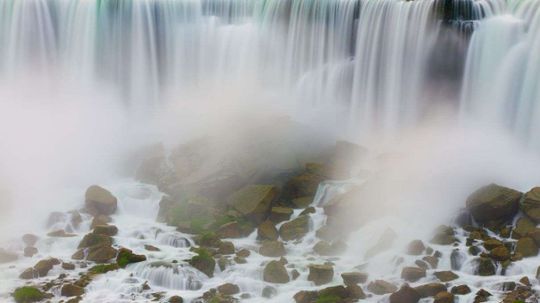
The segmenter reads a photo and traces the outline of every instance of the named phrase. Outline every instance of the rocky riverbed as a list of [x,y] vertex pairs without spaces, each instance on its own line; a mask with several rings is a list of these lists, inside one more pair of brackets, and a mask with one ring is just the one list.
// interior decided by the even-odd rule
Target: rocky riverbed
[[327,303],[366,301],[398,303],[419,302],[537,302],[540,235],[540,187],[524,192],[493,184],[481,188],[470,195],[454,218],[431,230],[404,234],[400,231],[416,226],[416,222],[391,219],[359,211],[355,204],[362,204],[359,193],[376,177],[361,168],[362,159],[369,155],[365,148],[346,142],[339,142],[326,152],[309,157],[309,161],[290,161],[276,169],[267,169],[270,162],[256,165],[237,155],[220,158],[220,166],[204,164],[209,145],[205,140],[180,146],[168,154],[160,145],[145,152],[135,180],[126,180],[113,184],[90,186],[78,203],[81,207],[66,211],[53,212],[48,217],[46,231],[14,236],[0,251],[0,300],[8,302],[268,302]]

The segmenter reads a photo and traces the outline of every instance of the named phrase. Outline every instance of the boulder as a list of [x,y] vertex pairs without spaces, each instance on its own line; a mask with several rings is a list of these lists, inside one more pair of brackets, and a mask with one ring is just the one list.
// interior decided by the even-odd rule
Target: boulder
[[416,290],[405,284],[397,291],[391,294],[389,298],[389,302],[392,303],[416,303],[420,300],[420,296]]
[[426,256],[422,258],[422,260],[429,264],[432,269],[433,269],[437,268],[439,260],[437,257],[433,256]]
[[105,189],[97,185],[93,185],[88,188],[85,194],[85,208],[87,212],[94,216],[101,215],[110,215],[116,212],[117,206],[117,199],[112,193]]
[[33,247],[37,242],[39,239],[39,237],[35,235],[31,234],[26,234],[22,236],[22,239],[25,245],[29,247]]
[[228,199],[228,205],[237,211],[242,215],[257,223],[264,221],[268,215],[272,203],[276,197],[278,192],[277,188],[272,185],[249,185],[233,193]]
[[502,262],[503,261],[509,260],[511,256],[510,253],[510,251],[506,246],[502,245],[493,249],[490,253],[490,257],[494,260]]
[[495,265],[491,259],[482,257],[478,259],[478,266],[476,272],[477,275],[484,276],[488,276],[495,275],[496,271],[496,269]]
[[67,283],[69,284],[64,284],[61,289],[61,295],[67,297],[80,296],[84,294],[85,292],[84,288],[78,286],[73,284]]
[[110,246],[96,246],[88,249],[88,254],[86,260],[91,261],[98,263],[105,263],[112,259],[116,257],[118,251]]
[[540,222],[540,187],[535,187],[528,192],[524,195],[520,205],[521,210],[531,219],[538,225]]
[[124,268],[129,264],[141,262],[146,261],[146,256],[142,255],[134,254],[130,249],[124,248],[120,248],[117,255],[116,259],[116,263],[118,264],[120,268]]
[[159,251],[160,251],[160,249],[152,245],[146,244],[144,246],[145,250],[154,252]]
[[415,282],[426,276],[426,270],[421,268],[415,267],[404,267],[402,270],[401,274],[401,278],[407,281],[411,282]]
[[297,293],[293,297],[296,303],[309,303],[316,302],[317,298],[318,300],[319,293],[316,291],[301,291]]
[[225,295],[234,295],[239,293],[240,292],[240,288],[235,284],[229,283],[225,283],[227,284],[223,284],[217,287],[218,292]]
[[223,238],[240,238],[244,236],[239,223],[237,221],[233,221],[224,224],[219,227],[216,233],[218,237]]
[[448,245],[452,244],[457,241],[453,228],[449,227],[450,226],[441,225],[436,229],[434,237],[432,238],[430,242],[434,244],[441,245]]
[[15,302],[20,303],[29,303],[38,302],[43,300],[48,297],[48,295],[35,287],[27,286],[26,286],[15,289],[12,295]]
[[259,250],[259,253],[264,256],[271,257],[281,257],[287,254],[283,243],[279,241],[264,241],[261,246]]
[[54,258],[50,258],[48,259],[40,260],[39,262],[34,265],[34,267],[30,268],[29,268],[22,273],[19,277],[22,279],[31,279],[46,276],[51,269],[56,265],[60,264],[59,260]]
[[281,284],[288,283],[290,279],[286,269],[282,262],[278,261],[270,261],[265,267],[263,273],[263,281],[271,283],[277,283]]
[[417,291],[421,298],[425,298],[435,296],[437,293],[442,292],[447,290],[446,286],[444,284],[438,283],[427,283],[429,284],[424,284],[413,288]]
[[259,225],[257,232],[258,236],[258,239],[263,240],[269,240],[274,241],[278,239],[279,237],[279,233],[275,226],[273,222],[269,220],[265,221]]
[[369,283],[367,289],[374,294],[378,295],[382,295],[396,292],[398,289],[396,286],[386,281],[382,280],[376,280]]
[[174,295],[176,296],[171,296],[168,301],[168,303],[184,303],[184,301],[182,297],[178,296]]
[[407,254],[412,255],[420,255],[425,251],[425,247],[424,243],[420,240],[415,240],[411,242],[410,242],[407,248]]
[[310,265],[309,268],[308,281],[310,281],[314,282],[317,286],[325,284],[331,282],[333,279],[334,274],[334,270],[332,266],[330,265],[325,264],[321,265]]
[[63,262],[61,266],[62,266],[62,269],[67,270],[74,270],[76,267],[73,263],[69,263]]
[[197,269],[205,274],[209,277],[213,277],[214,272],[216,263],[212,256],[205,248],[200,248],[196,250],[197,255],[192,257],[188,262],[191,266]]
[[468,285],[462,284],[464,285],[459,285],[452,287],[451,292],[452,293],[456,295],[463,295],[467,294],[471,292],[471,290]]
[[233,243],[229,241],[222,241],[219,246],[218,249],[218,254],[225,255],[230,255],[235,253],[235,247]]
[[285,241],[295,240],[303,238],[309,231],[310,221],[310,216],[304,215],[297,218],[291,221],[285,223],[281,225],[279,229],[279,233],[282,239]]
[[528,237],[523,237],[525,238],[520,238],[517,242],[515,249],[515,253],[519,253],[520,254],[524,257],[529,257],[536,256],[538,253],[538,247],[536,243],[533,239]]
[[471,213],[475,220],[480,223],[486,223],[490,221],[507,220],[512,218],[517,213],[519,206],[519,202],[522,196],[521,192],[494,184],[491,184],[480,189],[473,193],[467,200],[466,204],[467,208]]
[[90,226],[92,229],[100,225],[107,225],[107,224],[112,222],[112,218],[110,216],[106,215],[96,215],[98,216],[94,216],[91,223],[91,226]]
[[434,303],[454,303],[454,296],[452,293],[446,292],[441,292],[437,294],[436,294],[434,298]]
[[93,233],[96,234],[108,236],[114,236],[118,233],[118,229],[116,226],[112,225],[98,225],[94,227]]
[[288,207],[272,207],[270,212],[269,219],[276,224],[284,221],[288,221],[293,213],[293,209]]
[[345,285],[354,285],[362,283],[366,283],[368,276],[366,273],[356,272],[345,272],[347,273],[342,273],[341,276]]
[[[283,187],[282,199],[286,201],[291,201],[294,199],[305,197],[313,197],[315,194],[317,189],[320,182],[324,181],[324,177],[320,175],[306,172],[291,178]],[[297,207],[300,208],[304,208],[309,206],[304,204],[303,207]]]
[[112,238],[110,236],[106,235],[98,234],[94,233],[90,233],[86,235],[85,235],[81,241],[78,246],[79,249],[84,248],[92,247],[95,246],[111,246],[113,242]]
[[536,224],[532,220],[527,217],[523,217],[523,218],[518,219],[512,233],[512,238],[517,239],[527,236],[530,232],[534,231],[536,227]]
[[496,248],[497,247],[502,246],[504,245],[502,241],[493,238],[489,238],[491,239],[486,240],[483,242],[483,246],[489,251],[490,251]]
[[442,282],[447,282],[452,281],[459,278],[460,277],[453,272],[451,271],[440,271],[434,273],[435,277],[441,281]]
[[[312,204],[314,197],[315,196],[303,196],[305,197],[301,197],[293,199],[292,198],[291,204],[292,202],[291,206],[297,209],[307,208]],[[307,214],[303,212],[302,211],[301,215]]]
[[315,208],[310,206],[310,207],[305,208],[300,214],[301,215],[307,215],[316,213],[316,209]]

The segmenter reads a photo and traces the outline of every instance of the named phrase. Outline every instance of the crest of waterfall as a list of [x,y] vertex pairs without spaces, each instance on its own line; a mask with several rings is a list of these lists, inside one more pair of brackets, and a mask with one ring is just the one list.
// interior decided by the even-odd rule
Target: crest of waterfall
[[537,104],[540,99],[540,90],[538,86],[540,79],[540,1],[530,0],[528,1],[508,1],[507,5],[494,16],[482,22],[472,38],[468,54],[461,98],[461,111],[463,116],[467,118],[481,118],[497,125],[502,125],[514,131],[534,148],[540,147],[540,138],[536,134],[540,126],[540,109]]

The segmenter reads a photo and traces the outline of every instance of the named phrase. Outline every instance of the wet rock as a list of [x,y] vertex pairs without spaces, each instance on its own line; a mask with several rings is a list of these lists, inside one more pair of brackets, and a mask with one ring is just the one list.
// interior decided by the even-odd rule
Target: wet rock
[[231,283],[227,283],[217,287],[218,292],[225,295],[234,295],[239,293],[240,292],[240,288],[236,285]]
[[420,255],[425,251],[425,247],[424,243],[420,240],[414,240],[408,244],[407,250],[407,254],[412,255]]
[[310,303],[315,302],[318,298],[319,295],[317,291],[301,291],[297,293],[293,297],[296,303]]
[[222,241],[218,248],[218,254],[225,255],[230,255],[235,253],[235,247],[233,243],[229,241]]
[[345,252],[347,248],[347,246],[345,242],[341,241],[336,241],[332,243],[329,243],[325,241],[320,241],[313,247],[313,251],[322,256],[336,256],[341,254]]
[[370,248],[366,251],[365,258],[368,259],[372,257],[388,250],[391,248],[394,242],[397,237],[397,235],[392,229],[388,228],[387,228],[374,246]]
[[38,253],[38,249],[34,247],[25,247],[24,250],[24,256],[27,257],[31,257],[37,254]]
[[242,249],[240,250],[235,254],[239,257],[246,258],[250,256],[251,252],[249,250],[245,249]]
[[56,230],[51,232],[50,232],[46,235],[49,237],[65,238],[70,237],[74,237],[78,236],[76,234],[68,233],[64,230]]
[[512,238],[517,239],[527,236],[529,232],[535,231],[536,225],[532,220],[527,217],[523,217],[523,218],[518,219],[512,233]]
[[386,281],[382,280],[376,280],[371,282],[370,282],[367,287],[368,291],[372,292],[374,294],[378,295],[382,295],[396,292],[398,289],[396,286]]
[[160,251],[160,249],[154,246],[147,244],[145,245],[144,246],[145,250],[150,251],[157,252],[155,251]]
[[448,292],[441,292],[437,294],[436,294],[434,298],[434,303],[454,303],[454,295]]
[[200,248],[196,250],[197,255],[191,258],[188,263],[193,267],[197,269],[205,274],[209,277],[213,277],[215,267],[216,263],[212,256],[211,255],[207,250],[203,248]]
[[437,268],[439,260],[437,257],[433,256],[426,256],[422,258],[422,260],[428,263],[433,269]]
[[32,247],[36,244],[39,239],[39,237],[35,235],[31,234],[26,234],[22,236],[22,239],[26,246],[31,247]]
[[141,262],[146,261],[146,256],[142,255],[134,254],[130,249],[124,248],[119,248],[118,253],[116,259],[116,263],[120,266],[118,267],[124,268],[129,264]]
[[460,285],[452,287],[451,292],[452,293],[456,295],[463,295],[467,294],[471,292],[471,290],[468,285],[462,284],[464,285]]
[[440,272],[435,272],[434,275],[442,282],[447,282],[452,281],[459,278],[460,277],[453,272],[451,271],[438,271]]
[[271,206],[272,201],[276,198],[278,192],[276,187],[271,185],[249,185],[232,194],[228,199],[228,204],[234,209],[244,216],[258,223],[262,222],[267,216]]
[[208,247],[217,248],[221,245],[222,241],[218,235],[212,232],[209,232],[201,234],[194,238],[194,241],[199,245],[204,247]]
[[492,294],[487,291],[483,289],[480,289],[476,294],[474,301],[474,303],[482,302],[486,302],[491,295],[492,297]]
[[450,256],[451,262],[451,269],[454,270],[460,270],[463,264],[467,258],[467,256],[459,250],[455,249],[456,250],[453,250]]
[[540,223],[540,187],[535,187],[528,192],[524,195],[520,205],[521,210],[531,219],[538,224]]
[[113,242],[112,238],[110,236],[92,233],[88,233],[90,234],[85,235],[81,241],[78,246],[79,249],[84,248],[86,248],[96,246],[111,246]]
[[456,235],[452,227],[446,226],[443,225],[437,228],[434,236],[431,240],[430,242],[434,244],[443,245],[448,245],[452,244],[457,241],[457,240],[454,235]]
[[48,297],[47,294],[38,289],[39,288],[29,286],[26,286],[15,289],[15,290],[12,295],[16,303],[27,303],[38,302]]
[[265,286],[262,291],[262,297],[267,298],[271,298],[277,295],[278,292],[277,289],[271,286]]
[[526,286],[529,286],[530,288],[531,284],[529,278],[526,276],[523,277],[518,281],[522,284]]
[[276,261],[270,261],[265,267],[263,273],[263,281],[271,283],[277,283],[281,284],[288,283],[290,279],[286,269],[282,262]]
[[279,238],[279,234],[273,222],[269,220],[265,221],[259,225],[257,232],[258,236],[258,239],[263,240],[269,240],[274,241],[278,239]]
[[269,257],[280,257],[286,255],[286,251],[283,243],[279,241],[264,241],[261,246],[259,252],[261,255]]
[[345,285],[357,285],[355,284],[365,283],[367,280],[368,276],[366,273],[356,272],[345,272],[347,273],[342,273],[341,276],[343,280]]
[[492,239],[485,240],[483,243],[483,245],[486,249],[490,251],[497,247],[505,245],[499,240],[491,238]]
[[61,289],[61,295],[67,297],[80,296],[84,294],[85,292],[84,288],[78,286],[73,284],[64,284]]
[[51,269],[56,265],[60,264],[60,260],[53,258],[48,258],[50,259],[45,259],[40,261],[34,265],[34,267],[28,269],[23,272],[19,277],[22,279],[31,279],[46,276]]
[[292,280],[296,280],[300,275],[301,274],[297,271],[299,270],[293,269],[291,272],[291,274]]
[[281,238],[285,241],[295,240],[303,238],[309,231],[310,217],[305,215],[297,218],[291,221],[285,223],[280,227],[279,232]]
[[506,246],[502,245],[495,248],[490,252],[490,257],[495,260],[498,261],[504,261],[510,259],[510,251]]
[[436,295],[436,294],[444,291],[448,291],[445,285],[440,283],[429,283],[427,284],[421,285],[414,288],[417,291],[421,298],[432,297]]
[[86,260],[91,261],[98,263],[105,263],[114,258],[117,254],[117,250],[113,248],[110,246],[96,246],[88,249],[88,254]]
[[401,274],[401,278],[407,281],[411,282],[415,282],[426,276],[426,270],[421,268],[415,267],[404,267],[402,270]]
[[284,221],[288,221],[293,213],[293,209],[288,207],[272,207],[271,210],[270,214],[269,219],[276,224]]
[[75,265],[73,263],[69,263],[63,262],[62,264],[62,268],[65,270],[73,270],[75,269]]
[[317,286],[325,284],[331,282],[333,279],[334,274],[334,270],[332,266],[330,265],[325,264],[321,265],[310,265],[309,268],[308,281],[310,281],[314,282]]
[[391,294],[389,298],[390,303],[416,303],[420,300],[420,296],[416,290],[405,284],[397,291]]
[[491,259],[482,257],[478,259],[478,266],[476,272],[477,275],[484,276],[490,276],[495,274],[496,273],[496,269],[495,265]]
[[523,237],[525,238],[520,238],[517,242],[515,250],[516,253],[520,253],[523,257],[529,257],[536,256],[538,253],[538,247],[536,243],[533,239],[528,237]]
[[308,207],[304,209],[300,214],[301,215],[307,215],[316,213],[316,209],[313,207]]
[[286,201],[292,201],[293,199],[310,196],[314,196],[320,182],[324,180],[323,176],[307,172],[294,177],[293,177],[284,185],[281,197]]
[[96,185],[93,185],[88,188],[85,194],[85,210],[94,216],[101,215],[110,215],[116,212],[117,206],[117,198],[111,194],[108,190]]
[[182,297],[178,296],[173,296],[169,298],[168,303],[183,303],[184,301]]
[[512,218],[517,213],[522,193],[512,189],[500,186],[495,184],[491,184],[480,189],[473,193],[467,200],[466,204],[467,208],[471,213],[476,221],[482,223],[499,220],[506,220]]
[[355,284],[350,284],[346,286],[346,289],[349,295],[349,299],[350,298],[354,300],[359,300],[366,299],[367,296],[366,295],[361,287]]
[[416,260],[415,262],[415,266],[416,265],[420,268],[425,269],[423,270],[428,270],[430,267],[431,266],[427,263],[421,260]]
[[114,236],[118,233],[118,229],[116,226],[112,225],[98,225],[94,227],[93,233],[95,234],[109,236]]
[[219,227],[216,233],[218,237],[223,238],[240,238],[244,236],[244,234],[241,228],[239,223],[237,221],[233,221],[222,225]]
[[112,222],[112,218],[110,216],[104,215],[97,215],[92,219],[91,226],[92,229],[100,225],[107,225],[107,224]]

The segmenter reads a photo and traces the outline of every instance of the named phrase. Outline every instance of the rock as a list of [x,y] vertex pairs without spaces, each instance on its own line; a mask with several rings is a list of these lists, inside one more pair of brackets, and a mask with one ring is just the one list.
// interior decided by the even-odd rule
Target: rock
[[430,265],[424,261],[420,260],[416,260],[415,263],[418,267],[423,269],[426,270],[430,269]]
[[441,245],[448,245],[452,244],[457,240],[454,235],[456,235],[452,227],[442,225],[437,228],[434,236],[431,240],[430,242],[434,244]]
[[370,248],[366,251],[365,258],[368,259],[378,254],[388,250],[392,247],[393,243],[397,237],[397,235],[392,229],[388,228],[383,232],[383,233],[375,245]]
[[330,265],[323,264],[325,265],[310,265],[309,268],[308,281],[311,281],[315,283],[315,285],[319,286],[330,282],[333,280],[334,272],[333,267]]
[[74,264],[70,263],[63,262],[62,264],[62,268],[65,270],[74,270],[76,268]]
[[519,218],[514,229],[513,230],[512,235],[511,233],[512,238],[517,239],[527,236],[529,232],[531,232],[535,230],[536,229],[536,225],[532,220],[527,217]]
[[100,225],[107,225],[107,224],[112,222],[112,218],[110,216],[104,215],[97,215],[92,219],[91,226],[92,229]]
[[488,258],[481,257],[478,261],[478,268],[477,266],[476,274],[482,276],[488,276],[495,275],[496,271],[496,268],[494,263]]
[[299,271],[295,269],[294,268],[291,272],[291,274],[292,280],[296,280],[300,275]]
[[271,185],[249,185],[232,194],[228,199],[228,204],[242,215],[247,217],[251,220],[258,223],[262,222],[267,216],[271,206],[272,201],[276,198],[278,192],[276,187]]
[[293,297],[296,303],[310,303],[315,302],[318,298],[319,295],[317,291],[301,291],[297,293]]
[[285,267],[282,263],[283,262],[275,261],[270,261],[265,267],[263,273],[263,280],[266,282],[273,283],[277,283],[281,284],[288,283],[290,280],[289,276]]
[[350,298],[354,300],[359,300],[366,299],[367,296],[366,295],[361,287],[355,284],[349,284],[351,285],[347,285],[346,290],[348,293]]
[[160,251],[160,249],[154,246],[147,244],[143,246],[145,247],[144,248],[148,251]]
[[17,254],[9,252],[1,248],[0,249],[0,264],[12,262],[17,260],[18,258]]
[[85,235],[81,241],[78,246],[79,249],[84,248],[86,248],[96,246],[110,246],[114,243],[113,242],[112,238],[109,236],[98,234],[92,233],[88,233],[90,234]]
[[341,254],[345,252],[347,248],[347,246],[345,242],[341,241],[336,241],[332,243],[329,243],[325,241],[320,241],[313,247],[313,251],[322,256],[336,256]]
[[454,303],[454,295],[448,292],[441,292],[437,294],[434,299],[434,303]]
[[538,253],[538,247],[536,243],[533,239],[528,237],[523,237],[525,238],[520,238],[517,242],[515,250],[516,253],[520,253],[523,257],[529,257],[536,256]]
[[271,210],[270,214],[269,219],[276,224],[284,221],[288,221],[293,213],[293,209],[288,207],[272,207]]
[[265,286],[262,291],[262,297],[270,299],[269,298],[275,297],[274,296],[278,293],[277,289],[271,286]]
[[475,220],[481,223],[486,223],[490,221],[507,220],[513,217],[517,213],[519,206],[519,202],[522,196],[522,193],[512,189],[500,186],[495,184],[491,184],[480,189],[475,192],[467,199],[466,206],[471,213]]
[[146,261],[146,257],[147,256],[134,254],[130,249],[125,248],[121,248],[118,250],[118,254],[116,258],[116,262],[119,266],[120,268],[124,268],[129,264],[141,262]]
[[178,296],[171,296],[168,301],[168,303],[184,303],[184,301],[182,297]]
[[439,260],[437,257],[433,256],[426,256],[422,258],[422,260],[428,263],[433,269],[437,268]]
[[416,290],[405,284],[397,291],[391,294],[389,298],[390,303],[416,303],[420,300],[420,296]]
[[217,248],[221,245],[222,241],[217,234],[210,232],[205,233],[201,234],[194,238],[194,240],[198,245],[206,247],[210,247]]
[[219,227],[216,233],[218,237],[223,238],[240,238],[244,236],[239,224],[237,221],[233,221],[222,225]]
[[[320,182],[324,181],[324,177],[317,174],[308,173],[304,173],[290,179],[283,187],[282,193],[281,197],[286,201],[291,201],[294,199],[304,197],[313,197],[315,194],[317,189]],[[297,207],[299,208],[303,208],[308,205],[303,205],[304,207]]]
[[415,240],[411,242],[410,242],[407,248],[407,254],[412,255],[420,255],[424,252],[425,248],[425,247],[424,243],[420,240]]
[[110,215],[116,212],[117,206],[117,198],[114,196],[107,190],[99,186],[93,185],[88,188],[85,194],[85,208],[90,214],[94,216],[101,215]]
[[531,284],[529,278],[526,276],[522,277],[519,281],[521,283],[526,286],[529,286],[530,288]]
[[22,236],[22,239],[26,246],[31,247],[32,247],[36,244],[39,239],[39,237],[35,235],[31,234],[26,234]]
[[469,286],[462,284],[464,285],[460,285],[452,287],[451,292],[452,293],[456,295],[463,295],[467,294],[471,292],[471,290],[469,287]]
[[269,240],[274,241],[278,239],[279,238],[279,234],[273,222],[269,220],[265,221],[259,225],[257,232],[258,236],[258,239],[263,240]]
[[[305,197],[301,197],[293,199],[292,198],[291,206],[297,209],[307,208],[312,204],[314,197],[315,196],[303,196]],[[302,215],[304,214],[302,213],[301,213]]]
[[109,236],[114,236],[118,233],[118,229],[116,226],[112,225],[98,225],[94,227],[93,233],[95,234]]
[[46,298],[47,297],[45,293],[34,287],[29,286],[26,286],[15,289],[15,290],[12,295],[16,303],[27,303],[38,302]]
[[25,247],[24,250],[24,256],[27,257],[31,257],[38,253],[38,249],[34,247]]
[[491,238],[492,239],[485,240],[483,243],[483,245],[486,249],[490,251],[497,247],[505,245],[499,240]]
[[453,272],[451,271],[438,271],[440,272],[435,272],[434,275],[442,282],[447,282],[452,281],[459,278],[460,277]]
[[217,287],[218,292],[225,295],[234,295],[239,293],[240,292],[240,288],[236,285],[231,283],[227,283]]
[[76,234],[68,233],[64,230],[57,230],[47,233],[47,236],[50,237],[65,238],[70,237],[74,237],[78,236]]
[[207,250],[203,248],[200,248],[196,250],[197,255],[193,257],[189,260],[189,264],[193,267],[197,269],[205,274],[209,277],[213,277],[215,267],[216,263],[212,256],[211,255]]
[[490,257],[495,260],[500,262],[511,259],[510,258],[510,252],[508,248],[506,246],[502,245],[495,248],[490,252]]
[[218,249],[218,254],[225,255],[230,255],[235,253],[235,247],[233,243],[229,241],[222,241],[219,246]]
[[402,270],[401,274],[401,278],[407,281],[411,282],[415,282],[426,276],[426,270],[421,268],[415,267],[404,267]]
[[316,209],[313,207],[309,207],[305,208],[299,215],[301,216],[302,215],[307,215],[316,213]]
[[445,285],[440,283],[429,283],[427,284],[421,285],[414,288],[417,291],[421,298],[431,297],[436,295],[438,293],[442,292],[447,291],[447,289]]
[[80,296],[84,294],[85,292],[84,288],[78,286],[73,284],[64,284],[61,289],[61,295],[67,297]]
[[524,195],[520,205],[521,210],[531,219],[538,224],[540,223],[540,187],[535,187],[528,192]]
[[376,280],[369,283],[367,289],[371,292],[377,295],[382,295],[395,292],[399,289],[396,286],[390,283],[383,280]]
[[243,249],[239,250],[236,254],[239,258],[240,257],[246,258],[250,256],[251,252],[249,250],[245,249]]
[[295,240],[303,238],[309,231],[310,217],[305,215],[297,218],[291,221],[285,223],[280,227],[279,232],[281,238],[285,241]]
[[269,257],[280,257],[286,255],[286,251],[283,243],[279,241],[264,241],[261,246],[259,252],[261,255]]
[[341,276],[343,280],[345,285],[357,285],[355,284],[365,283],[367,280],[368,276],[366,273],[356,272],[345,272],[347,273],[342,273]]
[[48,258],[50,259],[46,259],[42,260],[35,264],[33,268],[30,268],[24,271],[19,277],[22,279],[31,279],[46,276],[51,269],[56,265],[60,264],[60,260],[53,258]]
[[94,247],[89,248],[88,253],[86,260],[91,261],[98,263],[105,263],[112,259],[116,257],[118,251],[110,246],[96,246]]

